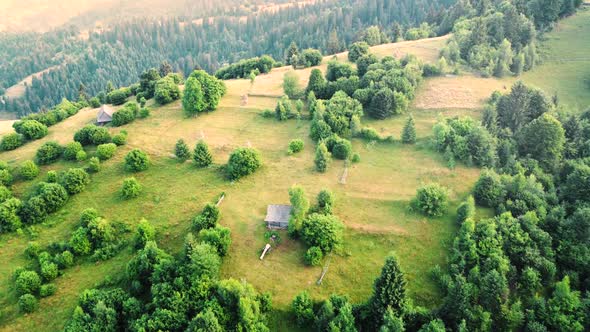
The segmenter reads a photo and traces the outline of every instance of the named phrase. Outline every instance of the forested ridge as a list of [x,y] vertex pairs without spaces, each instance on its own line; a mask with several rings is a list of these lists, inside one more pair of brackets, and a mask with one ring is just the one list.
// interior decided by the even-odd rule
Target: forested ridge
[[93,95],[105,89],[107,82],[111,81],[116,86],[126,86],[134,82],[143,71],[166,60],[178,71],[188,75],[196,66],[212,72],[226,63],[234,62],[240,59],[267,54],[278,60],[282,59],[289,44],[294,41],[302,48],[314,47],[329,55],[343,50],[354,41],[362,30],[373,25],[380,26],[393,41],[403,27],[412,27],[427,21],[436,21],[450,1],[410,1],[406,0],[388,1],[381,0],[375,1],[342,0],[337,2],[327,1],[299,7],[287,7],[275,12],[265,12],[247,16],[246,21],[237,16],[219,16],[199,24],[186,23],[192,19],[176,18],[159,20],[141,19],[114,25],[103,31],[91,33],[88,41],[74,40],[74,32],[53,31],[41,36],[34,34],[19,36],[6,34],[1,38],[13,41],[5,58],[7,62],[0,65],[0,80],[3,90],[26,76],[53,65],[62,64],[39,79],[34,79],[23,99],[7,101],[4,105],[6,110],[22,115],[48,108],[60,102],[63,97],[73,100],[77,98],[80,84],[84,85],[88,94]]

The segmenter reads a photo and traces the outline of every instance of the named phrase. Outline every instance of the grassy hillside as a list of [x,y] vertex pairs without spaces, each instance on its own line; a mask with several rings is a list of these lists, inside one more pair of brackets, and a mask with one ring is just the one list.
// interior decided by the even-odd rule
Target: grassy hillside
[[[344,184],[340,184],[344,163],[336,160],[325,175],[313,171],[313,143],[308,137],[310,124],[306,121],[279,122],[259,116],[262,110],[275,107],[277,98],[257,95],[279,95],[283,74],[291,69],[286,67],[273,70],[270,74],[258,77],[253,85],[247,80],[228,80],[228,92],[217,111],[191,119],[184,118],[179,102],[153,109],[150,117],[110,131],[128,130],[130,143],[118,150],[116,157],[106,162],[101,172],[92,176],[92,183],[86,191],[72,198],[65,208],[49,218],[47,223],[35,227],[36,236],[11,234],[0,236],[0,246],[4,263],[0,269],[0,324],[5,331],[25,330],[44,325],[50,331],[59,330],[73,309],[79,292],[123,272],[131,250],[126,250],[115,258],[98,264],[86,263],[65,271],[65,275],[56,280],[59,289],[57,294],[41,301],[39,310],[26,316],[18,314],[11,276],[14,269],[26,263],[22,252],[32,238],[43,244],[68,239],[81,211],[89,207],[97,208],[107,219],[125,222],[133,228],[143,216],[158,228],[158,241],[162,247],[173,252],[179,249],[190,226],[190,220],[204,205],[223,191],[227,195],[221,206],[223,225],[231,228],[233,243],[222,269],[222,276],[247,280],[259,290],[271,292],[277,313],[286,309],[295,294],[306,289],[316,298],[324,298],[333,293],[348,293],[355,302],[364,301],[370,294],[373,281],[390,251],[396,251],[407,274],[410,294],[416,303],[431,306],[437,303],[438,293],[428,273],[437,264],[444,266],[449,245],[456,230],[454,209],[467,194],[479,173],[479,169],[460,167],[450,171],[441,156],[427,148],[428,137],[438,114],[478,114],[471,109],[459,108],[429,110],[414,108],[419,140],[417,146],[406,146],[399,143],[370,143],[354,139],[354,148],[361,156],[361,162],[350,167]],[[344,250],[332,256],[329,270],[322,286],[315,286],[322,269],[306,267],[303,263],[304,246],[283,234],[283,242],[262,261],[257,258],[264,244],[266,204],[288,203],[288,188],[294,184],[304,186],[311,201],[322,188],[329,188],[336,193],[335,213],[346,223]],[[195,168],[190,162],[180,164],[170,157],[175,143],[181,137],[191,145],[203,137],[211,147],[216,165],[224,164],[235,147],[250,146],[260,149],[264,162],[262,170],[238,182],[230,182],[223,177],[217,166],[204,170]],[[429,219],[408,210],[408,204],[419,185],[437,181],[451,189],[451,211],[444,218]],[[63,144],[70,141],[76,129],[94,120],[97,110],[85,110],[50,129],[50,136],[12,151],[0,154],[0,158],[16,165],[33,157],[36,150],[45,140],[56,140]],[[117,196],[122,180],[129,175],[122,167],[124,154],[135,146],[149,152],[153,162],[151,169],[136,176],[145,189],[140,198],[124,202]],[[405,115],[384,121],[364,120],[384,135],[392,135],[399,139]],[[307,146],[302,153],[290,157],[286,152],[288,141],[294,138],[303,138]],[[62,161],[42,170],[69,168],[80,164]],[[16,184],[16,192],[21,195],[33,184],[29,182]],[[297,70],[303,84],[309,74],[308,70]],[[251,92],[247,105],[241,105],[241,95]],[[395,54],[395,46],[389,46],[389,54]],[[431,48],[430,56],[439,52]]]
[[546,35],[546,39],[541,45],[545,53],[542,57],[543,63],[532,71],[524,74],[522,78],[525,82],[538,86],[549,94],[556,94],[560,102],[579,109],[584,109],[590,106],[590,7],[585,6],[576,15],[558,22],[555,29]]

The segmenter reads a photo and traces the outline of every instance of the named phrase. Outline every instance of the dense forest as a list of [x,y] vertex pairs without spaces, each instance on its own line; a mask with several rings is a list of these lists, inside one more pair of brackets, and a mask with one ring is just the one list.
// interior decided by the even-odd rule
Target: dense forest
[[19,35],[3,34],[0,38],[11,43],[2,57],[7,62],[0,65],[0,89],[5,89],[29,75],[51,66],[60,65],[29,85],[23,99],[5,101],[4,109],[22,115],[48,108],[60,102],[65,97],[74,101],[78,96],[80,84],[84,85],[88,94],[93,95],[105,89],[109,80],[116,86],[126,86],[134,82],[143,71],[167,60],[175,70],[188,75],[196,66],[212,73],[224,64],[234,62],[240,59],[267,54],[278,60],[283,58],[284,52],[293,41],[302,48],[318,48],[326,55],[344,50],[367,27],[376,25],[380,27],[391,40],[395,40],[401,28],[417,26],[424,22],[436,22],[449,1],[411,1],[407,0],[389,1],[372,1],[344,0],[336,2],[319,2],[305,6],[284,8],[276,12],[263,12],[242,17],[236,16],[219,16],[195,25],[188,18],[173,18],[164,20],[140,19],[114,25],[99,31],[93,31],[87,41],[76,39],[76,30],[57,30],[41,35],[35,34]]

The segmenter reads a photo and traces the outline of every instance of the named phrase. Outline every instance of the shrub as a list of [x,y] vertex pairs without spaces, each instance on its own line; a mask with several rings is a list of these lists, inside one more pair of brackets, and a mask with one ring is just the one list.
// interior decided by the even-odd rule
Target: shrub
[[193,154],[193,159],[198,167],[205,167],[209,166],[212,162],[212,155],[207,144],[202,140],[199,140],[199,141],[195,147]]
[[231,233],[229,228],[223,227],[218,225],[212,228],[202,229],[199,233],[199,239],[203,242],[207,243],[217,249],[218,254],[222,257],[226,255],[228,251],[231,244]]
[[2,185],[0,185],[0,203],[2,203],[13,197],[12,192],[6,186]]
[[95,173],[99,171],[100,171],[100,161],[97,157],[94,157],[90,158],[87,168],[87,171],[90,173]]
[[83,150],[81,150],[76,153],[76,161],[81,162],[87,159],[87,153]]
[[84,146],[94,144],[92,145],[97,145],[111,142],[111,136],[107,128],[103,127],[99,127],[95,125],[87,125],[81,129],[76,132],[74,136],[74,141],[79,142]]
[[13,180],[13,177],[11,173],[8,169],[1,169],[0,172],[0,184],[4,186],[7,186],[11,184]]
[[345,160],[349,158],[352,153],[352,147],[351,142],[345,139],[340,139],[333,145],[332,152],[332,156],[337,159]]
[[24,143],[24,136],[18,133],[9,133],[2,137],[2,139],[0,143],[0,150],[3,151],[8,151],[13,150],[23,145]]
[[475,202],[473,196],[469,196],[465,201],[460,204],[457,210],[457,222],[462,223],[466,220],[474,217],[475,213]]
[[31,313],[38,309],[38,301],[36,297],[30,294],[24,294],[19,297],[18,303],[19,309],[19,310],[24,313]]
[[329,252],[332,250],[342,242],[344,225],[342,223],[336,216],[330,215],[324,215],[315,213],[310,215],[303,221],[302,228],[300,233],[304,241],[308,246],[313,247],[313,246],[318,247],[325,253]]
[[68,193],[64,187],[56,183],[41,183],[38,190],[38,197],[42,198],[44,202],[47,213],[52,213],[56,211],[60,208],[65,205],[68,199]]
[[37,257],[41,251],[41,248],[38,242],[29,242],[24,252],[27,257],[31,259],[33,259]]
[[15,282],[15,286],[17,294],[21,295],[26,294],[36,294],[41,286],[41,280],[39,276],[35,271],[26,270],[19,273],[17,277]]
[[47,172],[46,177],[46,182],[49,183],[57,183],[58,181],[58,175],[56,171],[55,170],[51,170]]
[[126,144],[127,142],[127,134],[123,132],[116,134],[112,137],[112,142],[118,146],[121,146]]
[[416,196],[413,202],[414,207],[419,211],[425,215],[438,217],[443,215],[446,211],[448,203],[448,196],[447,194],[448,190],[438,184],[434,183],[418,188]]
[[70,195],[76,194],[82,192],[90,181],[90,177],[86,171],[80,168],[71,168],[62,175],[59,182],[65,189]]
[[61,157],[62,153],[62,148],[56,141],[50,141],[45,143],[37,150],[36,155],[36,160],[38,164],[42,165],[46,165],[52,163],[56,161]]
[[39,196],[34,196],[29,199],[25,201],[20,212],[21,218],[25,221],[30,224],[34,224],[43,222],[47,216],[47,211],[45,202],[43,198]]
[[61,253],[62,254],[57,254],[55,257],[55,261],[60,269],[64,269],[73,265],[74,261],[74,256],[70,251],[66,250]]
[[133,121],[134,120],[136,115],[131,107],[124,107],[113,113],[112,118],[112,125],[117,127],[120,126],[127,124]]
[[321,263],[322,258],[323,260],[323,255],[322,251],[319,247],[313,246],[315,247],[310,247],[306,252],[304,258],[306,264],[312,266],[319,266]]
[[40,291],[39,292],[41,297],[47,297],[55,294],[57,290],[57,286],[54,284],[50,284],[45,284],[40,287]]
[[359,163],[361,160],[361,158],[359,154],[358,153],[354,153],[352,158],[352,162],[355,163]]
[[38,166],[32,161],[31,160],[27,160],[21,165],[20,170],[20,176],[26,180],[31,180],[38,176],[40,171]]
[[334,196],[332,192],[326,189],[322,189],[319,193],[317,197],[318,206],[322,209],[327,212],[330,212],[332,206],[334,202]]
[[253,173],[262,166],[261,158],[257,150],[250,148],[238,148],[231,153],[227,166],[227,172],[230,178],[235,180]]
[[134,237],[133,241],[135,249],[140,249],[144,248],[147,242],[155,240],[155,228],[145,219],[141,219]]
[[114,105],[119,105],[123,104],[130,95],[130,90],[127,88],[119,88],[121,89],[114,90],[107,94],[107,100]]
[[25,139],[30,140],[40,139],[48,134],[47,126],[35,120],[24,120],[16,129],[15,127],[16,132],[23,135]]
[[58,274],[58,268],[56,264],[48,261],[40,263],[40,267],[41,275],[45,281],[50,281],[56,278]]
[[138,117],[143,119],[149,117],[151,112],[150,113],[150,109],[146,107],[142,107],[139,112]]
[[303,150],[304,146],[304,141],[300,139],[295,139],[290,141],[289,146],[288,153],[290,154],[297,153]]
[[190,153],[188,145],[185,143],[183,139],[179,139],[176,144],[175,147],[175,155],[178,160],[182,162],[183,162],[191,158],[191,153]]
[[129,199],[137,197],[140,193],[142,189],[142,187],[138,181],[133,177],[129,177],[129,178],[124,179],[121,190],[121,194],[124,199]]
[[209,203],[204,208],[202,212],[193,219],[193,227],[198,231],[215,227],[220,217],[220,213],[218,207],[213,204]]
[[412,144],[416,142],[416,131],[413,117],[410,115],[407,120],[404,126],[401,139],[403,143],[408,144]]
[[138,149],[134,149],[128,153],[125,158],[125,167],[128,171],[135,172],[143,171],[148,169],[150,161],[148,155],[144,152]]
[[298,326],[303,327],[309,326],[313,323],[315,319],[315,315],[313,309],[314,304],[308,293],[304,291],[297,295],[294,299],[291,306],[293,312]]
[[76,156],[78,152],[83,150],[82,144],[80,142],[74,141],[69,143],[64,147],[63,154],[64,159],[69,160],[76,160]]
[[100,101],[98,97],[94,97],[90,99],[89,100],[89,106],[93,108],[97,108],[101,106],[101,105]]
[[90,253],[91,249],[91,244],[87,236],[87,229],[83,227],[80,227],[74,231],[71,236],[69,241],[69,245],[72,249],[76,255],[86,255]]
[[378,133],[374,128],[366,127],[362,128],[358,134],[358,136],[362,137],[364,139],[372,141],[380,141],[381,139],[380,135]]
[[322,173],[326,171],[330,161],[331,156],[330,155],[326,146],[323,142],[321,142],[316,149],[315,160],[314,158],[315,167],[318,172],[322,172]]
[[154,97],[157,102],[162,105],[167,104],[171,102],[180,98],[180,90],[178,86],[173,79],[169,76],[167,76],[158,80],[155,85],[155,92]]
[[113,157],[116,152],[117,148],[116,144],[112,143],[108,143],[104,144],[98,145],[96,152],[96,156],[102,161],[107,160]]

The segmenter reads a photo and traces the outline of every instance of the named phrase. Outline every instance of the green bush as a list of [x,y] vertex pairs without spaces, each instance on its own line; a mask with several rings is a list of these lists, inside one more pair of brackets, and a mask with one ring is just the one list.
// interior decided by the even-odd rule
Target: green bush
[[112,116],[112,120],[111,124],[116,127],[121,126],[127,124],[131,122],[135,119],[136,115],[131,107],[124,107],[114,112]]
[[36,159],[37,163],[41,165],[45,165],[50,164],[56,161],[61,157],[63,149],[56,141],[50,141],[45,143],[37,150],[36,155]]
[[36,297],[30,294],[24,294],[19,297],[18,303],[19,309],[19,310],[24,313],[31,313],[38,309],[38,301]]
[[352,158],[352,162],[355,163],[359,163],[361,160],[361,158],[359,154],[358,153],[354,153]]
[[34,120],[24,120],[17,128],[15,128],[16,132],[23,135],[25,139],[30,140],[35,140],[44,137],[48,134],[48,130],[47,126],[38,121]]
[[60,183],[66,190],[70,195],[76,194],[82,192],[90,181],[90,177],[86,171],[80,168],[72,168],[61,175],[60,179]]
[[234,180],[253,173],[262,166],[262,163],[258,151],[252,148],[238,148],[231,153],[227,166],[227,172],[229,177]]
[[323,260],[323,254],[322,250],[318,247],[313,246],[315,247],[310,247],[306,252],[304,258],[306,264],[312,266],[319,266],[321,263],[322,258]]
[[434,184],[425,185],[417,189],[416,196],[412,203],[417,210],[426,215],[438,217],[443,215],[446,212],[448,203],[448,190],[438,184],[434,183]]
[[57,290],[57,286],[55,284],[49,283],[50,284],[45,284],[40,287],[40,292],[39,290],[40,297],[47,297],[55,294]]
[[113,157],[116,152],[117,148],[116,144],[112,143],[105,143],[107,144],[102,144],[97,146],[96,155],[101,161],[107,160]]
[[74,136],[74,141],[79,142],[84,146],[89,145],[97,145],[111,142],[111,136],[107,128],[103,127],[99,127],[95,125],[87,125],[81,129],[76,132]]
[[29,242],[24,252],[27,257],[31,259],[33,259],[37,257],[41,251],[41,248],[38,242]]
[[202,140],[198,140],[200,141],[197,143],[193,152],[193,159],[198,167],[205,167],[209,166],[212,162],[212,155],[207,144]]
[[41,279],[35,271],[26,270],[19,273],[15,281],[15,288],[18,295],[31,294],[36,294],[41,286]]
[[66,250],[61,253],[56,255],[55,257],[55,261],[60,269],[65,269],[65,268],[73,266],[74,260],[74,256],[70,251]]
[[209,203],[204,207],[202,212],[193,219],[192,223],[195,230],[199,231],[203,229],[208,229],[216,226],[217,223],[220,218],[220,212],[217,206],[213,204]]
[[7,186],[11,184],[13,180],[13,177],[11,173],[8,169],[1,169],[0,172],[0,184],[4,186]]
[[101,104],[99,98],[95,97],[94,97],[89,100],[89,106],[93,108],[97,108],[101,106]]
[[475,215],[475,202],[473,196],[469,196],[465,201],[460,204],[457,210],[457,222],[462,223],[466,220],[474,217]]
[[150,162],[148,155],[144,152],[138,149],[134,149],[128,153],[125,158],[125,168],[129,171],[134,172],[138,172],[143,171],[148,169]]
[[40,263],[40,269],[41,275],[45,281],[50,281],[56,278],[58,274],[58,268],[56,264],[48,261]]
[[68,199],[68,194],[65,188],[59,184],[55,183],[40,183],[38,191],[38,197],[42,198],[45,204],[45,208],[48,213],[52,213],[56,211],[65,205]]
[[157,102],[162,105],[167,104],[171,102],[180,98],[180,90],[178,86],[175,82],[174,79],[169,76],[159,79],[155,84],[155,92],[154,97]]
[[502,198],[505,194],[503,184],[502,184],[499,176],[495,172],[491,171],[484,171],[480,176],[474,187],[474,197],[476,202],[480,205],[484,207],[490,207],[495,208],[497,204],[501,203]]
[[20,175],[23,179],[27,180],[31,180],[38,176],[40,171],[38,166],[32,161],[31,160],[27,160],[21,165],[20,170]]
[[300,139],[295,139],[290,141],[289,146],[288,153],[291,154],[297,153],[303,150],[304,148],[304,141]]
[[339,139],[334,145],[331,152],[332,152],[332,156],[337,159],[345,160],[349,158],[352,153],[352,145],[349,140],[343,139]]
[[141,219],[139,223],[138,227],[133,240],[135,250],[136,249],[143,249],[148,241],[155,241],[155,228],[145,219]]
[[149,117],[151,112],[150,113],[150,109],[146,107],[142,107],[139,112],[138,117],[143,119]]
[[91,158],[90,159],[87,167],[87,171],[90,173],[96,173],[100,171],[100,161],[97,157],[93,157]]
[[121,89],[114,90],[107,94],[107,99],[111,104],[115,105],[119,105],[123,104],[130,95],[130,90],[127,88],[119,88]]
[[199,235],[199,239],[203,242],[207,243],[217,249],[218,254],[222,257],[226,255],[228,251],[231,244],[231,232],[229,228],[224,227],[217,225],[216,227],[204,229],[200,230]]
[[13,197],[12,192],[6,186],[2,185],[0,185],[0,203],[3,203],[9,199]]
[[51,183],[57,183],[58,181],[58,175],[57,171],[53,170],[51,170],[47,172],[46,177],[46,182]]
[[24,143],[24,139],[23,135],[16,133],[9,133],[2,137],[2,139],[0,143],[0,151],[8,151],[13,150],[23,145]]
[[45,221],[47,214],[46,204],[43,198],[39,196],[34,196],[29,199],[23,203],[20,213],[22,220],[29,224],[36,224]]
[[368,54],[369,52],[369,46],[366,42],[362,41],[360,42],[356,42],[351,45],[349,50],[348,57],[349,61],[354,62],[355,62],[361,57]]
[[126,144],[127,142],[127,134],[123,132],[116,134],[112,137],[112,142],[118,146],[121,146]]
[[331,157],[331,156],[326,146],[322,141],[321,143],[319,143],[316,149],[315,160],[314,158],[315,167],[317,171],[322,173],[326,171],[330,161]]
[[81,150],[76,153],[76,161],[81,162],[87,159],[87,153],[83,150]]
[[125,179],[124,179],[121,190],[121,194],[124,199],[129,199],[137,197],[141,193],[142,187],[138,181],[134,177],[130,177]]
[[301,234],[302,238],[307,245],[311,247],[318,247],[325,253],[329,252],[332,250],[342,242],[344,225],[342,223],[336,216],[330,215],[326,215],[314,213],[308,216],[303,222],[300,234]]
[[82,144],[80,142],[74,141],[67,144],[64,149],[63,154],[64,159],[69,160],[76,160],[76,157],[78,152],[83,150]]

